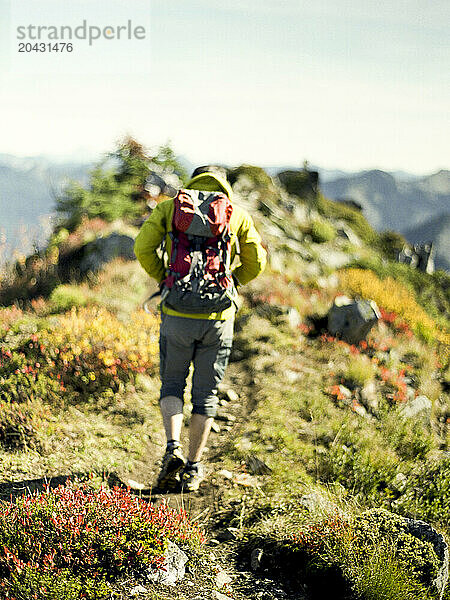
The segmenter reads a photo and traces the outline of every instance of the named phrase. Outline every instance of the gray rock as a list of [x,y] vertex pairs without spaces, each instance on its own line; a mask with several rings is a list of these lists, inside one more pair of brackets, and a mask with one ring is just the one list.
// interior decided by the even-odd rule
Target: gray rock
[[236,391],[232,390],[234,389],[229,388],[228,390],[227,388],[226,395],[227,399],[231,402],[236,402],[239,400],[239,396]]
[[365,339],[372,328],[379,319],[380,315],[377,305],[373,301],[357,300],[353,300],[345,296],[338,296],[330,310],[328,316],[328,330],[333,335],[338,335],[348,343],[355,344]]
[[129,593],[131,597],[132,596],[136,596],[142,594],[147,594],[148,592],[148,590],[143,586],[139,584],[132,588]]
[[290,308],[286,316],[286,319],[289,325],[292,329],[296,329],[300,324],[301,322],[301,318],[299,313],[297,309],[293,308]]
[[353,407],[353,411],[357,414],[362,417],[373,419],[374,418],[370,416],[364,406],[358,404]]
[[339,384],[339,391],[342,396],[347,400],[351,399],[352,397],[352,392],[346,387],[341,384],[340,386]]
[[257,571],[261,566],[262,559],[263,555],[263,550],[259,548],[256,548],[252,551],[251,556],[251,567],[253,571]]
[[431,417],[432,403],[426,396],[422,395],[408,401],[405,405],[403,405],[400,412],[404,418],[411,419],[416,419],[420,418],[428,421]]
[[232,579],[223,569],[216,574],[215,581],[216,586],[220,589],[232,582]]
[[367,382],[361,390],[360,394],[362,402],[367,409],[376,412],[379,407],[379,399],[375,382],[372,380]]
[[334,250],[328,248],[324,248],[317,246],[315,248],[318,255],[318,260],[329,268],[335,270],[339,269],[345,266],[351,262],[353,258],[352,255],[342,251]]
[[134,239],[130,236],[114,232],[106,237],[100,237],[86,244],[83,248],[83,256],[80,262],[79,269],[82,274],[86,273],[90,271],[95,272],[99,270],[103,265],[119,257],[128,260],[135,260],[134,249]]
[[182,580],[185,575],[185,566],[188,559],[187,555],[175,544],[173,542],[169,541],[164,557],[163,568],[155,569],[154,568],[148,569],[146,574],[147,579],[155,583],[173,586],[178,581]]
[[448,546],[442,534],[438,533],[432,526],[425,522],[420,520],[406,519],[408,533],[423,541],[429,542],[432,546],[437,556],[441,563],[438,573],[432,584],[438,595],[438,600],[442,600],[449,575],[449,551]]
[[339,222],[335,224],[337,233],[337,235],[357,247],[361,247],[362,245],[360,238],[353,232],[353,230],[346,226],[344,222]]

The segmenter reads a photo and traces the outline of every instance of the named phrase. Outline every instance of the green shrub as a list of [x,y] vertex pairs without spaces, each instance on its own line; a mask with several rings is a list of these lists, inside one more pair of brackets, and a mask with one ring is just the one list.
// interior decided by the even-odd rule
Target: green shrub
[[70,309],[74,306],[83,306],[86,304],[87,300],[86,296],[78,286],[72,285],[60,285],[51,292],[50,299],[51,307],[53,312],[64,312]]
[[366,356],[360,355],[351,356],[349,365],[341,372],[341,375],[344,379],[344,383],[349,387],[362,387],[375,376],[375,368],[372,362]]
[[359,211],[351,208],[341,203],[330,200],[319,194],[318,201],[318,209],[320,214],[327,218],[342,220],[348,223],[351,228],[360,238],[364,242],[369,245],[373,245],[373,244],[377,238],[377,234],[364,217]]
[[273,188],[273,183],[271,178],[263,168],[247,164],[243,164],[228,171],[228,180],[232,186],[240,176],[246,176],[254,183],[256,187],[263,188]]
[[437,575],[439,567],[439,560],[430,542],[424,541],[409,533],[405,518],[383,509],[370,509],[354,519],[353,526],[357,542],[364,545],[368,542],[370,545],[377,544],[380,539],[387,539],[395,549],[395,558],[404,570],[412,575],[421,583],[430,586]]
[[[396,475],[398,458],[393,452],[387,453],[385,449],[368,445],[350,445],[348,441],[347,444],[338,444],[331,447],[327,453],[320,454],[318,463],[320,477],[326,481],[339,483],[356,495],[364,497],[365,502],[375,501],[384,498],[388,487]],[[346,433],[342,430],[340,439],[345,439]]]
[[395,509],[403,514],[435,523],[447,527],[450,510],[450,458],[444,458],[438,461],[434,460],[428,461],[418,467],[408,478],[408,484],[404,492],[395,502]]
[[21,450],[36,446],[36,421],[37,417],[35,404],[27,403],[23,403],[19,404],[15,403],[0,402],[0,446],[6,450]]
[[400,233],[393,231],[385,231],[380,233],[376,242],[376,246],[385,257],[391,260],[396,260],[398,253],[403,249],[405,245],[407,246],[408,244],[406,240]]
[[336,235],[336,231],[334,227],[329,223],[322,221],[317,220],[312,223],[311,228],[311,235],[313,240],[317,243],[322,243],[331,241],[335,239]]
[[[318,518],[312,514],[306,514],[303,506],[293,511],[290,504],[290,514],[283,517],[272,515],[271,520],[266,520],[249,528],[246,538],[250,550],[256,547],[264,549],[262,567],[273,571],[294,585],[300,583],[307,586],[308,597],[341,600],[352,598],[364,600],[429,600],[432,596],[431,584],[437,573],[439,562],[430,543],[421,541],[407,532],[404,519],[387,511],[375,510],[352,516],[343,516],[329,507],[326,514]],[[286,527],[294,532],[286,534]],[[323,513],[324,504],[317,514]]]

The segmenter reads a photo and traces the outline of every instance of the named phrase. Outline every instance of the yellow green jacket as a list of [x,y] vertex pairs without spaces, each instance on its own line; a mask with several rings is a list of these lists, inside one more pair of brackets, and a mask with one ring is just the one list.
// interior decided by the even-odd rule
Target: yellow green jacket
[[[172,228],[172,222],[174,207],[173,199],[168,199],[158,204],[144,223],[135,241],[134,248],[135,255],[145,271],[159,283],[166,277],[166,268],[163,260],[156,252],[164,240],[167,256],[171,256],[171,240],[169,234]],[[244,285],[260,274],[264,270],[266,262],[266,251],[262,246],[260,237],[249,214],[237,205],[233,205],[233,210],[230,222],[231,236],[231,263],[239,251],[239,263],[233,270],[233,274],[239,285]],[[193,178],[185,188],[207,191],[218,191],[226,193],[231,201],[233,194],[230,186],[226,180],[215,174],[209,173],[203,173]],[[187,314],[178,312],[163,305],[162,309],[164,313],[188,318],[211,319],[225,320],[233,316],[236,308],[232,306],[222,311],[206,314]]]

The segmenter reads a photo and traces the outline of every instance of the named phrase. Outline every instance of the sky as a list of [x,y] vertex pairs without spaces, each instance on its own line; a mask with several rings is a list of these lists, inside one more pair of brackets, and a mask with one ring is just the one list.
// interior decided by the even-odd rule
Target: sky
[[[304,160],[321,167],[351,170],[378,168],[424,174],[449,167],[449,113],[450,99],[448,26],[450,5],[447,1],[399,0],[197,0],[88,0],[0,0],[0,152],[22,156],[47,155],[57,159],[91,159],[112,149],[120,137],[129,133],[151,149],[170,140],[175,151],[197,164],[216,162],[227,164],[251,163],[265,166],[302,165]],[[57,55],[17,52],[16,26],[33,23],[78,25],[83,21],[104,26],[128,22],[146,27],[146,40],[99,40],[91,45],[74,41],[74,52]]]

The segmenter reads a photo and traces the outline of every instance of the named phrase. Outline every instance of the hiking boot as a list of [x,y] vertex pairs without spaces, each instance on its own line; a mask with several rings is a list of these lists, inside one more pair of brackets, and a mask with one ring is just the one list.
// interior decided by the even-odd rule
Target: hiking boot
[[199,464],[192,466],[188,464],[184,468],[182,472],[180,477],[181,483],[181,491],[186,492],[193,492],[198,490],[200,484],[204,478],[203,467]]
[[167,449],[162,460],[162,466],[157,481],[157,488],[161,490],[174,490],[180,482],[179,475],[185,465],[185,460],[179,447]]

